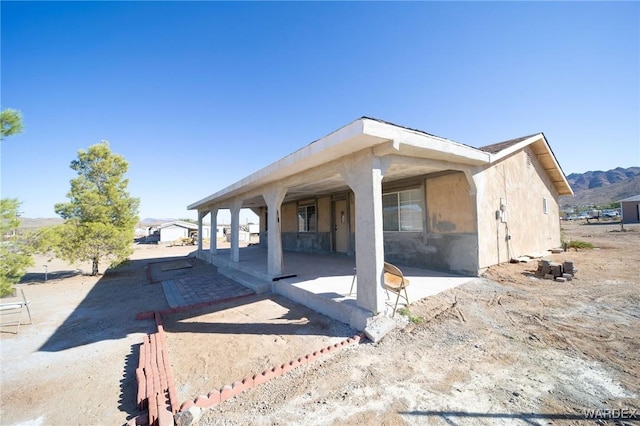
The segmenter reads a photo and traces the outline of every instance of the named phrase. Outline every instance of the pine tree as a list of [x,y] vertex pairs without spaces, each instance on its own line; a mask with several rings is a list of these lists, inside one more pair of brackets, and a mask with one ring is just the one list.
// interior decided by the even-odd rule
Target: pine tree
[[121,155],[112,153],[107,140],[92,146],[86,151],[82,150],[78,151],[78,159],[71,162],[71,169],[77,172],[78,176],[71,180],[71,188],[67,196],[70,202],[56,204],[55,210],[66,222],[58,227],[58,237],[54,250],[58,256],[71,262],[92,261],[92,275],[99,274],[99,263],[103,260],[109,260],[111,265],[117,264],[125,260],[132,252],[131,246],[134,236],[134,231],[138,218],[139,199],[130,196],[127,190],[129,181],[124,176],[128,169],[128,163]]
[[20,222],[18,218],[18,210],[21,203],[16,199],[5,198],[0,200],[0,234],[2,237],[0,244],[0,296],[4,296],[13,292],[13,285],[19,282],[25,274],[28,267],[33,265],[33,261],[30,248],[17,234],[17,229]]

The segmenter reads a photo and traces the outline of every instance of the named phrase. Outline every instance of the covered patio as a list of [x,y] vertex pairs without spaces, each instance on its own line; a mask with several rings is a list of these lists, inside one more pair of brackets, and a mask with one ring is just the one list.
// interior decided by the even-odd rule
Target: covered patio
[[[385,259],[398,265],[412,282],[408,290],[410,302],[470,279],[419,269],[431,268],[469,275],[478,273],[478,242],[476,220],[476,188],[472,172],[489,161],[488,153],[422,132],[363,117],[229,186],[188,206],[190,210],[198,210],[198,235],[202,235],[203,219],[209,215],[212,229],[217,226],[217,214],[223,208],[231,212],[230,250],[218,249],[214,243],[206,252],[199,237],[198,250],[199,258],[222,268],[222,272],[243,284],[242,273],[260,281],[254,285],[262,291],[266,283],[275,292],[364,331],[370,318],[388,313],[386,293],[383,286]],[[251,209],[260,219],[260,249],[253,247],[240,250],[239,237],[240,209]],[[445,217],[444,230],[430,231],[431,222],[438,223],[438,217]],[[355,269],[357,273],[358,291],[348,295]],[[427,196],[425,175],[436,179],[429,182],[431,198]],[[396,227],[384,228],[385,216]],[[426,204],[431,206],[431,216],[427,216]]]
[[[317,254],[283,251],[282,274],[273,278],[268,274],[268,250],[259,246],[239,248],[238,261],[231,261],[231,249],[217,249],[216,254],[212,255],[206,251],[199,251],[198,257],[216,265],[221,273],[253,289],[258,293],[269,291],[279,294],[342,322],[349,324],[354,314],[361,315],[366,314],[357,304],[357,280],[350,295],[351,285],[354,279],[355,257],[339,254]],[[411,282],[407,290],[410,303],[468,282],[477,277],[471,276],[464,276],[400,265],[397,265]],[[395,300],[395,294],[390,294],[384,306],[385,313],[391,314]],[[399,307],[406,306],[401,297]]]

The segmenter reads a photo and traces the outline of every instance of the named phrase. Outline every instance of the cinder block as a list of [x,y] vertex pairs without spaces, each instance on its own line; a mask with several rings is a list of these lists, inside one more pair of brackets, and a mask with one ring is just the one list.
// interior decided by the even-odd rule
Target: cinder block
[[568,281],[572,281],[573,277],[573,275],[569,273],[565,273],[561,276],[564,278]]
[[544,277],[546,279],[552,280],[554,279],[554,275],[552,274],[545,274]]
[[555,281],[560,282],[566,282],[567,280],[566,278],[562,277],[557,277],[556,276]]

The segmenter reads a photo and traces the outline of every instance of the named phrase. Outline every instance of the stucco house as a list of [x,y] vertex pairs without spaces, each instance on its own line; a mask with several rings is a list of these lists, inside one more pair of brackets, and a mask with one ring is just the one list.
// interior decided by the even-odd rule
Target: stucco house
[[635,196],[629,197],[619,201],[621,206],[622,218],[621,220],[623,224],[640,223],[640,194]]
[[266,250],[266,278],[278,278],[283,272],[283,254],[285,250],[329,255],[342,254],[355,258],[358,285],[357,304],[366,317],[384,310],[384,291],[381,286],[384,260],[395,264],[476,276],[488,267],[523,255],[536,253],[560,246],[559,196],[574,194],[544,135],[539,133],[480,148],[475,148],[426,133],[375,119],[363,117],[308,145],[232,185],[189,205],[187,209],[198,210],[199,225],[209,213],[214,227],[219,209],[231,209],[231,250],[222,260],[214,244],[206,254],[199,243],[199,257],[215,264],[222,262],[232,267],[240,262],[238,238],[240,208],[250,208],[260,217],[260,243]]

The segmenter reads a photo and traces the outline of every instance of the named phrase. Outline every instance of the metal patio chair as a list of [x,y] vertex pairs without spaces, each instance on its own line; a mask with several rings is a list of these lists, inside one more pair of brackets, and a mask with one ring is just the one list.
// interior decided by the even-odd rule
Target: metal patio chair
[[26,310],[29,320],[29,324],[33,324],[29,306],[30,302],[26,298],[26,297],[22,288],[16,290],[20,293],[22,300],[17,300],[9,302],[0,303],[0,326],[17,325],[15,334],[17,334],[21,325],[24,311]]
[[402,271],[397,267],[385,261],[384,266],[384,281],[383,285],[386,291],[397,294],[392,316],[392,318],[395,314],[399,300],[402,297],[406,302],[408,306],[409,303],[406,287],[411,283],[408,279],[404,277]]

